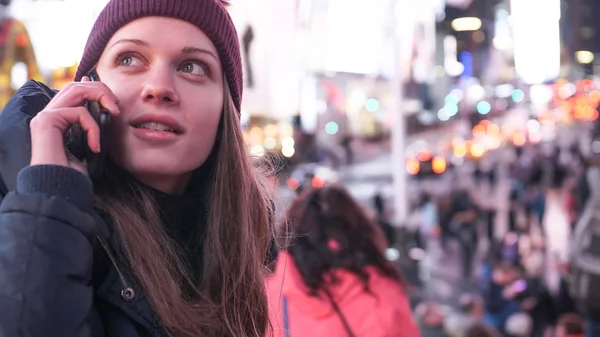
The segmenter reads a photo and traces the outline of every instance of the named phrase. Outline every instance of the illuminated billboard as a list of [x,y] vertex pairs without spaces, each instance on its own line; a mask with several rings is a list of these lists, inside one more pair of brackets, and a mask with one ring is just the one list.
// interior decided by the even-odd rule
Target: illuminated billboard
[[560,68],[560,31],[559,22],[561,14],[560,5],[560,0],[511,0],[511,17],[513,30],[515,66],[518,75],[525,83],[532,84],[541,83],[555,79],[559,76]]

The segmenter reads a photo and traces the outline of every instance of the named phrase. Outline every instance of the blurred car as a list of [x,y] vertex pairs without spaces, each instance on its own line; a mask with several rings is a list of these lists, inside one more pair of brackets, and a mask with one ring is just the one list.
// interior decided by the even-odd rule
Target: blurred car
[[406,164],[406,169],[409,174],[418,178],[430,178],[438,176],[447,171],[452,165],[443,155],[434,155],[430,150],[421,150],[414,156],[408,158]]
[[321,188],[327,183],[332,183],[337,182],[340,180],[338,172],[333,168],[316,163],[305,163],[297,165],[291,173],[287,181],[287,186],[298,194],[309,187],[316,188]]

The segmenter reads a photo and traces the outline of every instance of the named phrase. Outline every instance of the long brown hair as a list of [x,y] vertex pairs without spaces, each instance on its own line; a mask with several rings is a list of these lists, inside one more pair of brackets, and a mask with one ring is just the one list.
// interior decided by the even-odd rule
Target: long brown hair
[[[321,188],[312,188],[299,195],[288,210],[287,218],[283,228],[286,237],[291,239],[287,250],[296,264],[305,284],[313,295],[325,287],[329,281],[328,272],[337,269],[345,269],[358,276],[368,291],[369,276],[365,267],[375,267],[385,276],[404,284],[404,279],[393,263],[386,259],[384,255],[383,234],[369,218],[344,187],[334,184],[329,184]],[[335,283],[336,279],[332,276],[331,281]]]
[[267,300],[264,285],[264,264],[270,233],[268,227],[268,212],[269,206],[261,176],[254,168],[243,138],[238,114],[225,84],[224,106],[216,142],[210,158],[213,169],[208,170],[209,179],[203,179],[208,185],[208,195],[206,199],[207,218],[204,225],[199,224],[192,236],[196,242],[189,247],[202,247],[196,251],[184,252],[170,239],[161,223],[157,206],[150,192],[144,186],[132,179],[117,183],[119,179],[108,177],[97,182],[96,197],[101,207],[111,215],[123,246],[126,265],[133,273],[167,332],[173,336],[207,336],[264,337],[268,324]]

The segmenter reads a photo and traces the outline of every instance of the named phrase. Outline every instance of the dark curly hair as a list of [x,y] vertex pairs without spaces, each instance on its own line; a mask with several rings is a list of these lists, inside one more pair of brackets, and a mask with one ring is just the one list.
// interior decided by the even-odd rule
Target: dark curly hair
[[364,269],[369,266],[375,267],[384,275],[405,285],[404,278],[394,264],[385,258],[383,250],[385,245],[385,239],[379,229],[367,216],[363,210],[342,186],[332,184],[318,189],[309,189],[298,196],[288,210],[287,218],[286,235],[290,240],[287,250],[296,264],[304,282],[314,296],[329,283],[336,283],[335,275],[327,273],[335,269],[345,269],[358,276],[368,292],[369,273]]

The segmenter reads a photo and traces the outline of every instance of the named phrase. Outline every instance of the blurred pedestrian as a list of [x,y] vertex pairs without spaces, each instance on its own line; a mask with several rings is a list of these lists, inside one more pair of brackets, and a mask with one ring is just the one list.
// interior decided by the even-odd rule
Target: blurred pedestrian
[[489,279],[484,284],[482,296],[483,295],[486,311],[485,322],[502,333],[504,330],[505,324],[509,317],[520,310],[520,304],[517,297],[525,288],[524,280],[520,279],[521,276],[518,267],[513,264],[506,262],[496,262]]
[[421,216],[421,225],[419,231],[419,236],[421,239],[423,249],[427,249],[428,242],[432,240],[437,236],[437,232],[439,225],[439,218],[438,213],[437,206],[433,197],[430,194],[426,193],[422,196],[420,203],[419,212]]
[[556,327],[555,337],[585,337],[585,323],[582,317],[576,314],[570,313],[572,314],[566,314],[559,317]]
[[454,214],[453,207],[453,199],[451,195],[444,195],[437,199],[437,207],[439,219],[440,241],[442,249],[446,251],[448,247],[448,242],[453,236],[451,229],[452,218]]
[[533,322],[530,316],[524,313],[518,313],[509,317],[506,323],[505,329],[507,336],[512,337],[531,337],[532,335],[533,327],[532,329]]
[[468,329],[473,326],[483,323],[485,312],[485,304],[481,296],[473,294],[462,294],[459,299],[459,307],[457,312],[453,312],[446,316],[445,323],[445,328],[446,334],[450,337],[464,337]]
[[344,134],[340,142],[340,146],[342,147],[344,151],[345,161],[346,165],[352,165],[354,162],[354,151],[352,146],[353,140],[353,136],[349,133],[345,133],[347,134]]
[[420,303],[415,310],[415,314],[419,327],[421,333],[421,337],[451,337],[444,330],[446,318],[446,314],[441,305],[435,302],[430,301],[428,302]]
[[376,215],[376,223],[380,228],[384,234],[387,241],[387,247],[390,247],[396,244],[396,232],[390,221],[389,216],[390,213],[388,208],[386,206],[384,198],[382,192],[378,191],[373,198],[373,205],[375,209]]
[[479,241],[478,230],[479,209],[468,192],[464,190],[456,193],[453,197],[453,212],[452,221],[454,234],[458,240],[461,254],[462,268],[463,270],[462,275],[465,280],[470,280],[473,275],[475,260]]
[[465,337],[501,337],[501,336],[497,331],[486,326],[482,324],[481,324],[470,327],[467,331],[466,330]]
[[577,305],[573,297],[570,289],[571,285],[570,283],[571,275],[570,267],[568,262],[562,261],[556,253],[555,260],[559,274],[559,281],[558,290],[555,295],[553,300],[554,302],[554,314],[555,318],[568,314],[573,313],[577,314],[578,313]]
[[275,272],[267,281],[272,323],[275,337],[286,336],[330,336],[334,337],[363,336],[376,337],[393,335],[411,337],[420,335],[412,314],[407,294],[408,286],[396,266],[384,257],[385,241],[381,232],[344,188],[336,185],[326,185],[322,188],[308,190],[298,197],[289,208],[287,220],[283,225],[291,237],[288,248],[280,253]]

